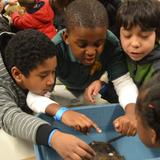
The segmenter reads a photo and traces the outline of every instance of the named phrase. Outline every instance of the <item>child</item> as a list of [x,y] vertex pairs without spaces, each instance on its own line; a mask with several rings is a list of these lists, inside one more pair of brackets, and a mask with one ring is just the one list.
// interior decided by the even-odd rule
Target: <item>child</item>
[[[6,47],[0,55],[0,126],[3,130],[11,135],[36,143],[40,145],[48,145],[55,149],[60,155],[64,159],[92,159],[95,153],[86,143],[76,137],[62,132],[52,128],[46,121],[42,120],[35,116],[31,115],[31,110],[27,107],[26,102],[26,95],[29,90],[34,93],[42,95],[51,89],[54,81],[55,69],[57,62],[55,54],[56,50],[54,45],[47,36],[40,32],[35,30],[25,30],[19,32],[10,39]],[[77,123],[78,116],[80,115],[82,122],[83,120],[84,128],[89,127],[94,123],[86,117],[76,112],[70,111],[66,111],[63,116],[63,117],[71,127],[73,123]],[[62,116],[62,110],[60,110],[59,106],[55,104],[54,109],[56,110],[51,109],[54,115],[56,112],[56,118],[61,118]],[[7,36],[11,36],[8,31],[1,34],[1,40],[5,45],[4,40],[8,40]],[[59,112],[57,115],[56,111]]]
[[[120,34],[120,38],[121,44],[123,49],[126,54],[126,59],[128,66],[128,67],[130,74],[138,88],[144,83],[150,79],[155,73],[159,72],[160,68],[160,47],[159,43],[160,35],[160,24],[159,20],[160,14],[160,2],[157,0],[128,0],[124,2],[123,2],[119,9],[117,13],[117,23],[119,28]],[[108,86],[106,85],[103,89],[103,90],[107,90]],[[104,95],[107,93],[103,93]]]
[[[62,30],[54,37],[53,42],[56,44],[58,52],[57,53],[57,65],[56,72],[58,77],[74,95],[78,96],[86,90],[85,94],[88,100],[94,102],[93,96],[97,95],[99,90],[100,90],[100,86],[103,82],[99,80],[103,73],[107,71],[109,76],[109,80],[113,82],[115,88],[119,96],[120,103],[125,109],[126,115],[119,118],[115,123],[116,130],[124,134],[130,135],[134,135],[136,132],[136,124],[134,112],[135,106],[133,105],[136,101],[137,93],[137,89],[129,75],[123,57],[119,43],[118,39],[109,31],[107,31],[108,23],[106,23],[107,15],[106,11],[104,7],[99,1],[95,0],[90,0],[86,1],[82,0],[75,0],[66,7],[65,14],[66,29]],[[94,87],[88,87],[92,82],[98,84]]]
[[2,13],[4,9],[7,4],[11,5],[15,5],[17,2],[17,0],[1,0],[0,3],[0,12]]
[[122,47],[126,55],[127,62],[130,74],[137,86],[138,87],[139,87],[144,83],[150,79],[155,73],[159,72],[160,68],[160,47],[159,43],[160,37],[160,23],[159,19],[160,15],[160,2],[157,0],[128,0],[123,3],[122,4],[118,11],[117,16],[117,23],[119,27],[120,33],[120,39]]
[[137,124],[137,132],[140,138],[144,144],[150,147],[160,147],[160,93],[160,85],[159,83],[160,79],[160,75],[158,75],[152,79],[145,84],[140,88],[139,94],[137,100],[136,106]]
[[22,15],[21,15],[17,12],[15,12],[11,13],[11,18],[13,22],[13,24],[16,28],[21,30],[24,29],[30,28],[32,29],[36,29],[46,34],[50,39],[54,37],[56,33],[56,30],[54,25],[53,24],[54,12],[51,7],[49,1],[50,0],[20,0],[18,1],[20,5],[21,6],[26,8],[26,12]]

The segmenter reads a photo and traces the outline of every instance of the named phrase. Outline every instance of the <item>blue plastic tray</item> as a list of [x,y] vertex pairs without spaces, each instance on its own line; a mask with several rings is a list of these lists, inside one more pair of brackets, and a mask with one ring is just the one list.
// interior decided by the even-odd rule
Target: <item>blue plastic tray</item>
[[[117,104],[105,104],[107,105],[102,105],[77,107],[72,109],[85,114],[97,123],[98,125],[103,131],[101,134],[97,134],[95,130],[93,129],[89,135],[84,135],[79,132],[73,130],[73,129],[66,126],[61,123],[54,122],[53,118],[47,116],[43,114],[40,114],[39,117],[51,123],[54,127],[58,128],[62,131],[73,134],[77,136],[88,143],[92,142],[93,141],[105,141],[109,140],[114,137],[118,136],[119,135],[115,132],[112,124],[113,120],[119,116],[124,114],[123,109]],[[113,145],[120,154],[124,156],[126,160],[160,160],[160,149],[152,149],[148,148],[139,140],[138,136],[134,136],[136,137],[124,137],[112,143]],[[52,148],[45,146],[39,145],[35,145],[34,147],[37,160],[62,160],[59,156]]]

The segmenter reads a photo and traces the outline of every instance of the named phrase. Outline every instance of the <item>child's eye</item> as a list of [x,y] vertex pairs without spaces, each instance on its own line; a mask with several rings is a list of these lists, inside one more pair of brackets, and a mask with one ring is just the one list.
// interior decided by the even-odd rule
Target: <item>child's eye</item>
[[77,45],[81,48],[84,48],[88,45],[81,43]]
[[39,75],[40,78],[43,79],[47,77],[47,75]]
[[122,35],[126,38],[130,38],[132,35],[129,33],[125,33]]
[[85,48],[87,45],[87,43],[83,41],[78,41],[77,43],[78,47],[83,48]]
[[100,41],[94,44],[95,47],[99,47],[104,44],[104,41]]
[[141,37],[144,39],[148,38],[150,36],[147,34],[141,34]]

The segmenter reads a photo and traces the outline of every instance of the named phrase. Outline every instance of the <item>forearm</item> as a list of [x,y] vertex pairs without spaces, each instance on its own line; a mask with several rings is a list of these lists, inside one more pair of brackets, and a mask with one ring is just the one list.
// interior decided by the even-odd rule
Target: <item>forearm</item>
[[129,74],[129,73],[126,74],[117,79],[112,81],[114,85],[114,87],[116,91],[119,98],[119,102],[121,106],[125,109],[125,107],[129,104],[136,103],[137,96],[138,94],[138,90],[132,79]]
[[52,116],[54,116],[59,109],[60,109],[60,105],[56,104],[52,104],[48,105],[45,111],[46,113]]
[[27,104],[30,109],[37,113],[46,113],[50,115],[55,115],[55,114],[60,107],[59,104],[58,104],[54,101],[47,97],[34,94],[34,93],[29,92],[26,99]]
[[[45,125],[49,125],[46,121],[39,119],[39,118],[32,115],[28,114],[24,112],[19,108],[15,106],[11,105],[13,106],[6,105],[8,106],[6,108],[4,104],[3,109],[2,111],[2,107],[0,111],[1,113],[0,119],[1,121],[1,126],[3,130],[9,134],[14,136],[20,138],[24,139],[33,143],[37,143],[37,139],[39,143],[39,141],[37,138],[37,132],[40,126]],[[43,142],[44,144],[46,143],[44,142]],[[50,126],[49,127],[50,129]]]
[[125,112],[127,115],[131,115],[131,116],[135,115],[135,103],[132,103],[128,104],[125,108]]

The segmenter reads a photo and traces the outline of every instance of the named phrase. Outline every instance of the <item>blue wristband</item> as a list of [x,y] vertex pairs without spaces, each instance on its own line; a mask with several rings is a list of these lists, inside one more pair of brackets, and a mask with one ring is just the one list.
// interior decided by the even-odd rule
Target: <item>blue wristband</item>
[[54,129],[54,131],[53,129],[49,135],[48,141],[48,145],[51,146],[51,139],[53,135],[57,129]]
[[5,7],[8,3],[8,0],[4,0],[4,5]]
[[60,121],[62,117],[62,116],[64,113],[65,112],[69,110],[69,109],[65,107],[61,107],[56,113],[54,117],[54,118],[56,121]]

